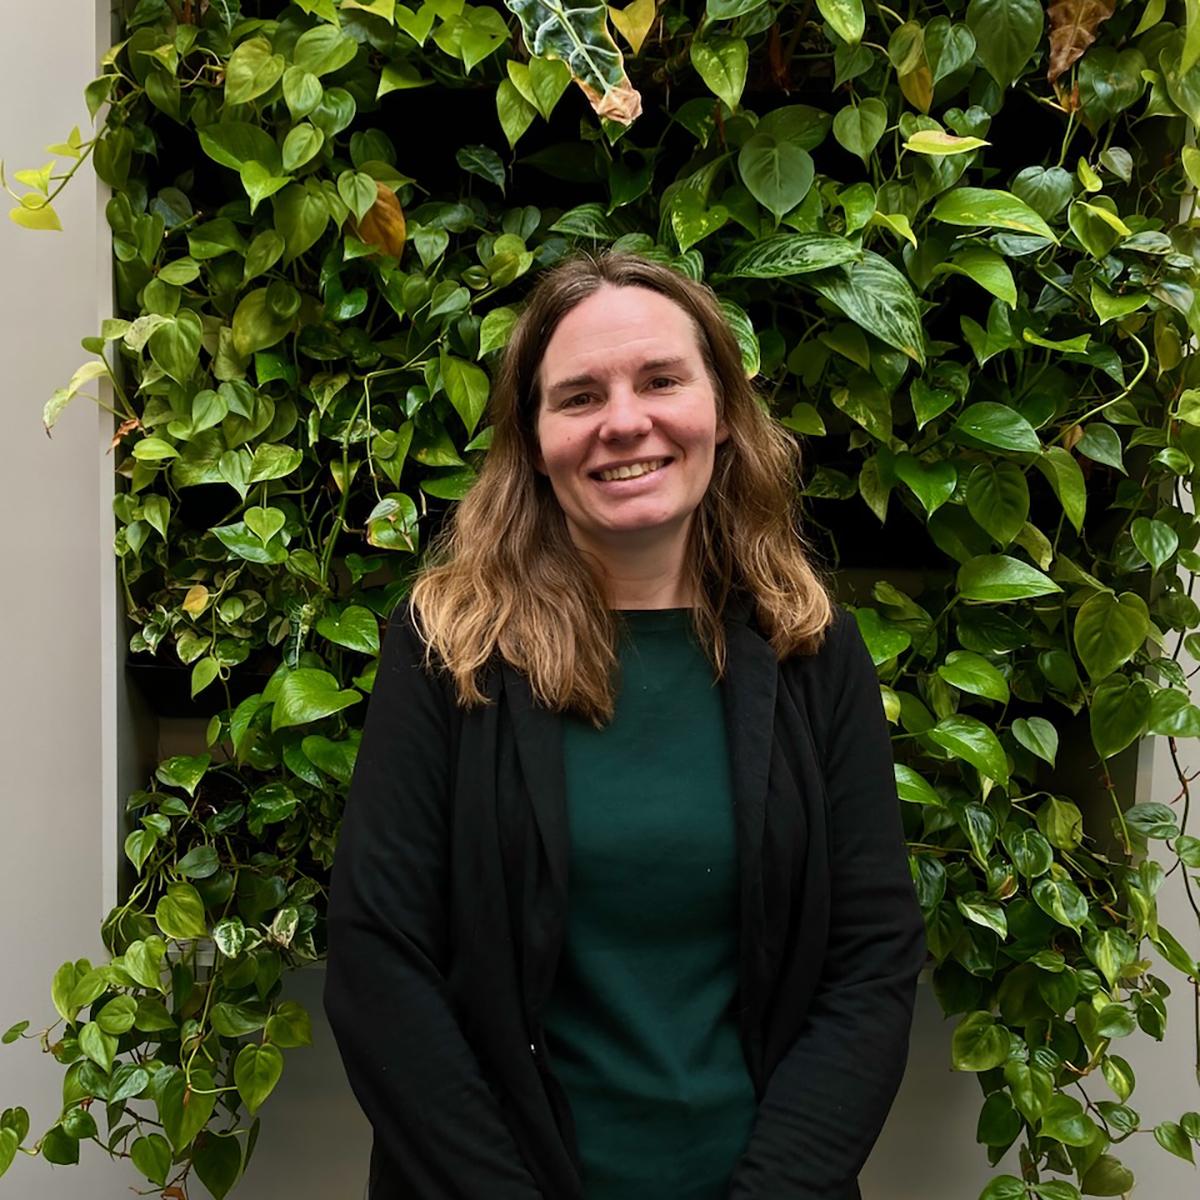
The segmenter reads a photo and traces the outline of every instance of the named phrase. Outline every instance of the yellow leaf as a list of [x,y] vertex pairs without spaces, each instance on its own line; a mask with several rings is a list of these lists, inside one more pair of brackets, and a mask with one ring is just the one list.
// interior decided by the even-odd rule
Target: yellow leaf
[[972,136],[960,137],[937,130],[918,130],[905,143],[904,148],[913,152],[935,156],[955,155],[968,152],[991,144],[985,140]]
[[1129,37],[1136,38],[1160,22],[1165,12],[1165,0],[1149,0],[1137,25]]
[[1123,222],[1119,216],[1102,207],[1081,201],[1076,201],[1084,208],[1107,223],[1122,236],[1132,236],[1132,230]]
[[917,240],[907,217],[900,213],[892,214],[876,212],[870,219],[870,224],[881,224],[890,229],[895,233],[909,241],[915,249],[918,245]]
[[202,584],[195,584],[187,591],[181,607],[192,616],[199,616],[204,610],[209,598],[209,592],[206,586]]
[[37,207],[22,206],[11,209],[9,213],[10,218],[18,225],[28,229],[61,231],[62,226],[52,206],[46,202]]
[[342,0],[342,8],[357,9],[379,16],[390,24],[394,23],[395,0]]
[[528,65],[515,60],[509,59],[506,64],[507,72],[513,85],[522,98],[526,100],[533,107],[537,107],[536,97],[533,89]]
[[1102,190],[1103,182],[1092,167],[1084,158],[1080,157],[1077,164],[1077,176],[1087,192],[1097,192]]
[[80,148],[82,144],[82,137],[78,126],[74,126],[65,143],[54,144],[46,147],[48,153],[78,158],[80,153]]
[[[14,172],[14,178],[44,196],[48,190],[51,173],[56,164],[53,159],[40,168],[19,170]],[[41,207],[37,204],[30,204],[26,207]]]
[[933,100],[933,80],[931,71],[922,49],[918,62],[920,64],[912,70],[898,75],[898,82],[902,93],[910,103],[924,113],[928,113]]
[[82,365],[73,375],[66,390],[68,397],[72,397],[85,385],[95,379],[107,373],[107,366],[105,362],[97,360],[93,360]]
[[638,54],[652,25],[656,15],[656,0],[634,0],[622,10],[609,5],[608,12],[613,24],[633,50],[634,55]]

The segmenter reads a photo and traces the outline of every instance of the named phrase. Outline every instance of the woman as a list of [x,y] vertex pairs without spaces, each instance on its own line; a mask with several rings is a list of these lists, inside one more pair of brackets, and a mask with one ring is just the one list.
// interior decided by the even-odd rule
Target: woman
[[392,620],[379,666],[333,873],[326,1006],[353,1088],[374,1128],[371,1200],[786,1200],[849,1200],[902,1077],[917,974],[924,958],[923,924],[907,868],[889,744],[874,668],[851,615],[832,603],[795,532],[796,449],[758,403],[713,293],[663,267],[627,254],[568,260],[538,282],[510,339],[491,399],[495,441],[476,485],[459,506],[437,563],[417,580],[409,609]]

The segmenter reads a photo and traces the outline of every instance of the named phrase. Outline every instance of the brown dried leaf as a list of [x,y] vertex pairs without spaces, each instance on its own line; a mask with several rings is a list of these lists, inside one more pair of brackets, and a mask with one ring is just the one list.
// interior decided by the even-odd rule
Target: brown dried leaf
[[1080,58],[1095,40],[1098,27],[1114,13],[1117,0],[1056,0],[1047,9],[1050,22],[1050,51],[1047,81],[1052,84]]
[[395,192],[381,182],[377,181],[377,199],[356,226],[351,224],[356,236],[365,243],[378,246],[384,254],[397,259],[401,257],[406,239],[406,223],[404,214]]
[[121,442],[126,434],[141,427],[140,422],[135,416],[124,420],[115,432],[109,447],[109,452],[115,449]]
[[1056,98],[1063,112],[1068,113],[1079,111],[1081,107],[1080,92],[1078,82],[1074,84],[1069,92],[1065,90],[1063,82],[1061,78],[1053,84]]
[[575,82],[580,86],[597,115],[629,126],[642,113],[642,104],[640,94],[627,79],[603,95],[583,80],[576,78]]

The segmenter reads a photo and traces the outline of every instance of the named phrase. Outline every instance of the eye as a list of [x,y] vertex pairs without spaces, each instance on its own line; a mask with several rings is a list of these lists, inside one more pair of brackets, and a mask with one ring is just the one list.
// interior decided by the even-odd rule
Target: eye
[[585,405],[591,401],[593,397],[591,393],[578,393],[562,399],[559,404],[559,408],[565,408],[580,407]]
[[650,387],[657,390],[666,387],[671,387],[676,386],[678,381],[670,377],[660,376],[652,378],[649,382]]

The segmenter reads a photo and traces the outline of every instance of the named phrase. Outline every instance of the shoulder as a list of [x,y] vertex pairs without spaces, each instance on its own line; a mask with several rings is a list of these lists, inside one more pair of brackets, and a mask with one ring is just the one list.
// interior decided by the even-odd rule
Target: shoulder
[[405,685],[435,694],[448,692],[449,675],[440,657],[430,645],[423,631],[419,616],[410,598],[406,597],[397,604],[388,617],[377,674],[402,679]]
[[404,597],[393,609],[387,618],[384,645],[392,651],[392,657],[398,661],[408,662],[426,656],[426,642],[419,625],[419,619],[410,597]]
[[[407,673],[411,686],[418,687],[436,697],[456,718],[479,707],[474,699],[465,701],[460,697],[459,684],[422,619],[419,609],[410,595],[396,605],[388,619],[380,668]],[[485,705],[495,699],[497,693],[500,661],[497,653],[478,672],[475,681]]]
[[799,651],[790,655],[781,662],[781,670],[786,673],[800,673],[807,676],[834,676],[838,672],[846,654],[847,648],[858,634],[856,621],[851,611],[838,601],[831,601],[830,619],[815,639],[816,645],[806,652]]

